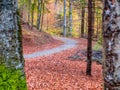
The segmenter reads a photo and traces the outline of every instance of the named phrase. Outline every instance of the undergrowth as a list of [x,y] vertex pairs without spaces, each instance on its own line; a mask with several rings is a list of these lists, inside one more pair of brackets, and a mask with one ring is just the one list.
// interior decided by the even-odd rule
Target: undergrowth
[[93,46],[93,50],[99,50],[103,47],[102,46],[103,39],[101,34],[97,42],[96,41],[96,45]]
[[7,67],[3,64],[0,64],[0,90],[27,90],[26,84],[26,80],[24,75],[22,71],[20,70],[12,69]]

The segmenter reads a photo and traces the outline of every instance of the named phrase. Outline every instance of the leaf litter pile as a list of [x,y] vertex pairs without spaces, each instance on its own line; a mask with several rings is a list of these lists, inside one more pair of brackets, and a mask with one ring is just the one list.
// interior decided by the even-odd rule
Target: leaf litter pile
[[85,49],[86,45],[86,40],[84,39],[79,39],[80,41],[78,47],[68,50],[63,51],[46,57],[40,57],[32,59],[29,59],[25,61],[25,69],[27,81],[28,90],[102,90],[102,67],[101,65],[97,65],[96,62],[93,62],[92,67],[92,77],[86,76],[85,72],[86,68],[86,63],[84,59],[83,60],[75,59],[77,60],[72,60],[68,58],[70,56],[74,54],[78,48],[82,50],[83,49]]

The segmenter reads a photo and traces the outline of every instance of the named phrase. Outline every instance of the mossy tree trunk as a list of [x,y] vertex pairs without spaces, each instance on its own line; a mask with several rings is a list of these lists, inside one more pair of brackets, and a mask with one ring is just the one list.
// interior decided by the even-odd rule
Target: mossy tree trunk
[[104,81],[104,90],[120,90],[120,0],[104,0],[104,4],[103,21],[103,32],[104,44],[103,48],[104,46],[104,60],[103,65]]
[[17,0],[1,0],[0,3],[0,55],[1,53],[0,60],[0,90],[26,90],[26,85],[25,76],[23,68],[24,66],[24,62],[22,52],[22,42],[20,22],[18,18],[19,11],[18,10],[18,4]]

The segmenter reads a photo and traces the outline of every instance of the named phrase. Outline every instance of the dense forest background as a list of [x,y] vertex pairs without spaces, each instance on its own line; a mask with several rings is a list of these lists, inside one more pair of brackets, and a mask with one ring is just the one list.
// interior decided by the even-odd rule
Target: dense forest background
[[[21,0],[23,1],[19,1],[19,8],[21,12],[21,16],[22,22],[27,24],[31,27],[35,27],[36,28],[40,31],[48,32],[49,33],[53,35],[59,35],[59,36],[63,35],[64,10],[64,2],[61,0],[62,1],[54,0],[34,0],[33,1],[27,0]],[[70,36],[70,33],[73,37],[77,37],[78,38],[83,36],[83,37],[87,38],[88,19],[88,2],[84,0],[68,0],[70,1],[66,1],[66,27],[65,25],[67,34],[65,35]],[[102,5],[101,1],[97,0],[99,1],[94,1],[92,2],[94,6],[90,9],[92,9],[93,19],[92,18],[93,23],[94,35],[93,37],[95,38],[99,38],[101,35],[102,29],[101,31],[102,26],[101,21],[102,23],[102,16],[101,18],[102,12]],[[71,27],[73,28],[70,28]]]
[[1,0],[0,3],[0,89],[3,90],[50,90],[102,90],[120,90],[120,0],[66,0]]

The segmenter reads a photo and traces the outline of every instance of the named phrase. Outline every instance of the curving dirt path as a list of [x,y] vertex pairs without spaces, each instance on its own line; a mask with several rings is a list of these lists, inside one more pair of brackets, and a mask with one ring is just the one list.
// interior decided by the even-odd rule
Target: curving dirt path
[[[81,50],[86,49],[87,45],[87,40],[80,38],[82,39],[76,39],[75,43],[73,39],[69,39],[70,41],[69,43],[68,39],[63,39],[61,40],[65,40],[65,48],[66,46],[68,50],[65,50],[65,52],[62,47],[62,49],[63,51],[57,52],[59,53],[52,54],[48,56],[42,56],[34,58],[26,59],[25,64],[25,68],[26,78],[27,82],[28,90],[102,90],[102,67],[101,65],[97,65],[96,62],[93,62],[92,65],[92,77],[86,76],[86,63],[84,58],[82,58],[82,60],[77,59],[73,60],[67,57],[69,57],[75,54],[77,50]],[[73,40],[73,41],[71,44],[71,40]],[[61,47],[62,46],[59,46],[57,47]],[[49,50],[54,50],[52,49],[51,49]],[[73,47],[75,48],[72,48]]]
[[25,54],[24,57],[26,59],[35,58],[41,56],[47,56],[55,53],[60,52],[64,50],[67,50],[76,46],[77,46],[78,41],[71,39],[60,37],[53,37],[64,42],[64,44],[52,49],[45,50],[37,52],[31,53],[33,54]]

